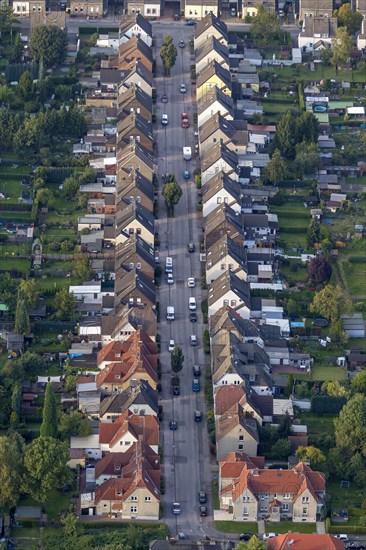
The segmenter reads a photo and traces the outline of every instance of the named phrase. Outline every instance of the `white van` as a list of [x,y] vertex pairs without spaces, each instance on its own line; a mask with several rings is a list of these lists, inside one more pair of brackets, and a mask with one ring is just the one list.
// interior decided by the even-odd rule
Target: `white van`
[[173,306],[167,306],[167,320],[169,321],[173,321],[175,318],[175,311]]
[[192,152],[191,147],[183,147],[183,156],[184,160],[191,160],[192,156]]

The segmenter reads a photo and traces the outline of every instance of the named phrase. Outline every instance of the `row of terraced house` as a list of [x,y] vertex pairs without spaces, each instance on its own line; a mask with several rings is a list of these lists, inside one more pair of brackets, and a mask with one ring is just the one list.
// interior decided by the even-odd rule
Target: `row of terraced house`
[[158,402],[158,349],[155,341],[157,329],[154,271],[156,263],[154,243],[154,145],[152,125],[152,99],[153,65],[151,24],[141,16],[122,18],[117,40],[96,77],[86,81],[86,113],[89,123],[87,135],[72,148],[75,156],[90,155],[90,164],[97,174],[96,181],[80,185],[80,192],[87,197],[88,213],[77,220],[82,251],[90,258],[95,275],[94,280],[69,286],[69,292],[74,294],[81,317],[79,328],[81,343],[73,344],[69,352],[69,362],[83,373],[77,381],[78,408],[93,420],[92,435],[71,438],[69,466],[79,468],[80,514],[129,519],[158,520],[160,507],[160,459],[158,454],[160,409]]
[[[276,274],[276,241],[279,231],[277,216],[269,211],[268,200],[277,190],[258,184],[258,179],[270,159],[264,148],[275,135],[277,127],[249,124],[253,112],[260,112],[259,91],[266,84],[259,81],[255,65],[235,49],[235,41],[228,36],[226,24],[211,13],[196,25],[194,42],[197,73],[196,91],[204,225],[212,376],[216,435],[216,454],[219,465],[219,488],[220,510],[214,512],[216,519],[247,521],[290,519],[295,522],[315,522],[325,503],[325,479],[323,473],[312,471],[307,464],[300,462],[288,470],[270,470],[265,468],[264,458],[257,455],[259,439],[258,425],[278,424],[285,414],[293,418],[293,405],[290,399],[278,399],[288,379],[274,374],[277,365],[292,366],[304,372],[310,372],[312,360],[309,355],[289,347],[290,325],[282,307],[273,299],[253,297],[253,290],[269,289],[279,291],[283,288]],[[306,427],[294,427],[291,444],[296,447],[297,440],[306,445]]]

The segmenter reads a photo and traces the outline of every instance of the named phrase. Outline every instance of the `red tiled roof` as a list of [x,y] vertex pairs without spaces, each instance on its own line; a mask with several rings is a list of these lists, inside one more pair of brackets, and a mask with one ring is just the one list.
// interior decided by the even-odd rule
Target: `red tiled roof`
[[291,548],[291,550],[344,550],[344,543],[333,536],[328,534],[300,534],[288,533],[272,538],[267,541],[267,550],[287,550]]
[[217,391],[215,395],[215,414],[220,415],[225,413],[234,405],[238,403],[245,393],[244,387],[239,385],[229,385],[225,386],[221,386]]
[[244,467],[251,469],[257,468],[264,469],[265,457],[249,457],[246,453],[242,452],[230,452],[220,463],[220,479],[227,478],[235,479],[239,477]]
[[108,444],[111,448],[125,433],[130,432],[133,437],[137,440],[139,436],[143,436],[144,442],[149,445],[158,445],[159,439],[159,427],[157,418],[152,415],[147,415],[143,416],[130,414],[130,410],[126,410],[113,423],[99,423],[99,440],[101,444]]
[[142,436],[140,436],[137,442],[132,445],[125,453],[109,453],[97,462],[95,469],[95,478],[97,479],[103,475],[120,475],[125,478],[131,470],[131,465],[133,468],[137,457],[141,463],[146,464],[151,470],[160,470],[160,458],[158,454],[153,451],[149,445],[142,440]]

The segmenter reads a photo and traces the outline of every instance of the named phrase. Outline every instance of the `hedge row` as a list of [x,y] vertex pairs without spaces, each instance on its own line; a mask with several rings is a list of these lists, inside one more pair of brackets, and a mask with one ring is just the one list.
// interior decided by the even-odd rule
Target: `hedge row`
[[366,263],[366,258],[362,256],[351,256],[347,259],[352,263],[359,263],[361,264]]
[[336,397],[324,395],[320,395],[318,396],[314,396],[311,401],[311,408],[312,412],[320,415],[328,413],[338,414],[346,402],[346,397]]
[[329,527],[328,532],[332,534],[366,534],[366,526],[354,525],[335,525],[331,524]]
[[32,205],[23,203],[0,203],[0,211],[17,212],[24,212],[28,211],[30,212],[32,208]]

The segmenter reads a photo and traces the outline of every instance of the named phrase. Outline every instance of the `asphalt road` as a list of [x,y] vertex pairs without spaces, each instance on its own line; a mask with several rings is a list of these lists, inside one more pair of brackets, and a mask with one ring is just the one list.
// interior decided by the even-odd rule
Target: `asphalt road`
[[[184,161],[182,150],[185,145],[194,148],[193,112],[190,67],[194,61],[190,54],[189,41],[193,36],[192,27],[177,25],[173,37],[178,50],[178,58],[169,78],[164,78],[159,50],[167,30],[166,24],[154,24],[154,33],[156,44],[155,58],[157,62],[157,75],[155,82],[157,93],[157,127],[156,131],[158,174],[161,191],[163,173],[174,173],[183,190],[183,195],[175,210],[174,218],[167,219],[164,201],[160,196],[159,215],[156,225],[161,243],[160,248],[160,260],[164,270],[167,255],[173,258],[174,284],[168,286],[163,273],[158,298],[160,303],[161,321],[158,331],[161,335],[162,391],[161,399],[164,409],[164,419],[161,426],[161,437],[164,454],[165,495],[163,496],[164,518],[172,534],[183,532],[192,538],[204,535],[204,525],[209,519],[198,517],[198,493],[201,488],[210,493],[210,463],[204,399],[204,371],[201,375],[201,390],[198,394],[192,391],[192,368],[194,364],[205,365],[202,347],[203,331],[201,305],[199,242],[202,231],[202,222],[196,210],[197,193],[193,180],[193,172],[195,167],[194,154],[191,161]],[[170,337],[182,347],[185,359],[183,370],[179,373],[181,382],[181,395],[172,397],[170,354],[167,349]],[[196,296],[198,322],[190,323],[188,302],[190,296]],[[171,323],[166,321],[166,309],[169,304],[175,307],[175,320]],[[181,129],[181,112],[187,112],[190,125],[188,129]],[[204,422],[194,423],[194,413],[196,409],[204,411]],[[181,503],[181,513],[178,517],[172,514],[172,502]],[[189,276],[196,277],[196,288],[189,289],[186,282]],[[188,344],[191,333],[198,337],[198,347],[192,347]],[[169,429],[169,422],[172,418],[178,422],[178,429],[174,432]],[[161,126],[161,116],[164,112],[168,114],[169,122],[167,126]],[[195,253],[188,253],[187,245],[191,240],[196,244]],[[189,170],[192,176],[187,183],[183,178],[183,170]],[[187,93],[182,95],[179,91],[181,82],[186,84]],[[162,104],[160,98],[164,92],[168,97],[168,104]],[[185,40],[186,45],[184,49],[177,47],[181,38]],[[207,505],[211,507],[211,494]]]

